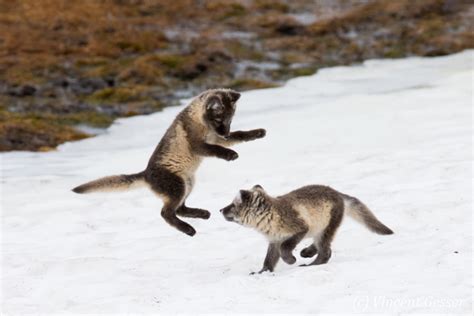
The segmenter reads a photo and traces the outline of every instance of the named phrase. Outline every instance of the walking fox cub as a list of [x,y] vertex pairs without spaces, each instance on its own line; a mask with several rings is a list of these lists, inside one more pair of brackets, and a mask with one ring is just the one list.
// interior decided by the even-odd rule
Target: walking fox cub
[[240,142],[253,140],[264,137],[267,132],[263,129],[229,132],[236,107],[236,103],[240,96],[238,92],[228,89],[213,89],[206,91],[195,97],[187,107],[179,113],[157,146],[151,157],[145,170],[135,174],[110,176],[86,183],[73,189],[77,193],[87,193],[95,191],[111,191],[129,189],[138,185],[146,185],[165,202],[160,214],[168,223],[189,236],[193,236],[196,232],[192,226],[176,217],[178,216],[208,219],[211,214],[206,210],[186,207],[185,200],[191,192],[195,182],[194,175],[203,158],[211,156],[231,161],[238,158],[238,154],[227,147]]
[[317,258],[308,265],[315,265],[327,263],[331,256],[331,243],[337,230],[341,223],[345,212],[356,220],[362,223],[370,230],[378,234],[384,235],[393,234],[392,230],[380,222],[366,206],[356,198],[339,192],[327,186],[313,185],[303,187],[277,198],[269,196],[261,186],[256,185],[249,191],[242,189],[232,203],[220,211],[227,220],[249,227],[254,228],[265,235],[269,241],[269,245],[263,267],[259,272],[273,271],[280,257],[288,264],[294,264],[296,259],[291,252],[303,238],[313,238],[314,242],[308,247],[301,251],[301,257],[311,258],[317,254]]

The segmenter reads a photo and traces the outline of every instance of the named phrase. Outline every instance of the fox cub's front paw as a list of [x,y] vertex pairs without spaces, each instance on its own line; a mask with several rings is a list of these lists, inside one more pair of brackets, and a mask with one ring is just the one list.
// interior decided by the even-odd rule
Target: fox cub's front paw
[[266,136],[266,130],[264,129],[256,129],[253,131],[253,135],[252,135],[254,139],[257,139],[262,138]]
[[238,153],[232,150],[226,150],[223,155],[222,158],[228,161],[236,160],[238,157]]
[[296,258],[290,253],[291,254],[282,254],[281,257],[285,263],[290,264],[290,265],[295,263],[296,262]]

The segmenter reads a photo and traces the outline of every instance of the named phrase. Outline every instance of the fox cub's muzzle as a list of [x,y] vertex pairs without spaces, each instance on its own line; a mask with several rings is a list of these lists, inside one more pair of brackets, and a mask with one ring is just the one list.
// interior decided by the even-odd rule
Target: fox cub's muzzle
[[234,208],[233,204],[231,204],[222,209],[220,211],[223,215],[226,220],[229,221],[234,221],[233,206]]
[[228,137],[230,133],[230,124],[221,124],[217,126],[215,130],[217,134],[223,137]]

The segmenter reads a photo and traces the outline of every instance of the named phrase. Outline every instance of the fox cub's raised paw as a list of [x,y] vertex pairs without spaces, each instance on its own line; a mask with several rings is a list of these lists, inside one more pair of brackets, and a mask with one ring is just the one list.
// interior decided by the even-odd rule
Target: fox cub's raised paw
[[228,161],[232,161],[237,159],[239,157],[238,153],[232,150],[228,149],[223,155],[222,158]]
[[254,139],[258,139],[262,138],[266,136],[266,130],[264,129],[256,129],[252,131],[252,138]]

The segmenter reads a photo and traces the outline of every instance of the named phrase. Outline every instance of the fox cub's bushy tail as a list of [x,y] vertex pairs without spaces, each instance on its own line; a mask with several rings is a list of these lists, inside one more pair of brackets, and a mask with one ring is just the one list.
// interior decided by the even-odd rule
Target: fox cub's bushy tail
[[127,190],[136,187],[144,185],[145,181],[144,172],[134,174],[126,175],[119,175],[103,177],[98,179],[81,185],[72,189],[73,192],[78,193],[87,193],[99,191],[114,191]]
[[340,193],[343,198],[344,202],[344,207],[347,214],[357,221],[363,224],[370,230],[378,234],[385,235],[393,234],[393,231],[378,220],[375,216],[368,208],[366,205],[356,198],[342,193]]

